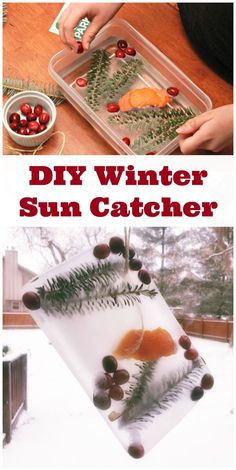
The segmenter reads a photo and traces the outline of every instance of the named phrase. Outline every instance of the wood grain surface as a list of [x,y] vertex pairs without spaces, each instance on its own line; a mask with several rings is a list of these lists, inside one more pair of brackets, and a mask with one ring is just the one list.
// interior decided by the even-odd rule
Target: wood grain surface
[[[50,27],[61,8],[63,3],[45,3],[8,3],[8,18],[3,30],[3,74],[12,78],[30,79],[40,81],[53,83],[53,79],[48,75],[48,63],[52,56],[63,48],[58,36],[48,31]],[[127,3],[120,11],[117,16],[126,20],[166,55],[195,83],[212,99],[213,107],[233,103],[233,92],[232,87],[211,70],[198,56],[191,46],[184,32],[177,9],[173,8],[173,4],[163,3]],[[97,134],[90,124],[78,114],[70,104],[66,102],[57,107],[57,114],[56,129],[64,132],[66,136],[66,143],[63,151],[64,155],[111,155],[115,153],[105,140]],[[59,142],[58,137],[54,136],[45,145],[42,154],[52,155],[57,153]],[[12,141],[4,130],[4,144],[13,145]],[[230,153],[230,149],[226,149],[226,153]],[[4,101],[8,98],[4,97]]]

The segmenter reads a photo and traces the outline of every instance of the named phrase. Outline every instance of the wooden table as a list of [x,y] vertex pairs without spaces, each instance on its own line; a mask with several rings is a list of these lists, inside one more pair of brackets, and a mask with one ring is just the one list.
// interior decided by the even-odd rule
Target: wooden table
[[[125,19],[165,54],[194,82],[211,98],[214,107],[232,103],[233,99],[232,85],[228,84],[210,69],[198,56],[192,48],[184,32],[177,9],[172,4],[164,3],[133,3],[124,5],[117,16]],[[9,3],[8,8],[8,15],[7,22],[4,26],[4,46],[3,69],[4,76],[54,83],[48,72],[48,64],[50,59],[54,54],[62,49],[62,44],[57,35],[49,32],[50,27],[61,8],[62,3]],[[56,129],[64,132],[66,136],[66,143],[62,154],[69,155],[84,154],[107,155],[116,153],[96,132],[90,124],[76,112],[70,104],[66,102],[57,107],[57,116]],[[43,154],[56,154],[59,144],[58,137],[54,136],[45,144]],[[4,129],[4,144],[14,145]]]

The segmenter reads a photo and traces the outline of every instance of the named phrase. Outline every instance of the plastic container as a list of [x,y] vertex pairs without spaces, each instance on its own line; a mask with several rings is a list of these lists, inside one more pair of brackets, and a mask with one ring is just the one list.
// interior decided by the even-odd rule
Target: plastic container
[[[36,91],[24,91],[17,94],[8,99],[3,109],[3,123],[8,133],[12,140],[23,147],[37,147],[48,139],[52,134],[56,118],[56,108],[54,104],[50,98],[43,93]],[[21,113],[20,108],[23,103],[29,103],[33,107],[38,104],[42,106],[44,111],[50,115],[50,119],[46,129],[42,132],[38,134],[32,135],[22,135],[18,134],[11,129],[9,125],[9,118],[12,113],[17,112],[22,116],[21,119],[27,118]]]
[[[210,98],[184,74],[162,53],[157,48],[134,29],[127,21],[116,19],[111,21],[102,29],[93,42],[90,51],[79,55],[68,49],[65,49],[53,56],[49,64],[49,72],[56,81],[65,97],[78,111],[115,150],[120,154],[127,154],[134,155],[133,150],[123,142],[124,132],[112,126],[107,122],[108,114],[105,106],[101,108],[98,112],[94,112],[88,105],[85,100],[85,89],[81,87],[81,91],[75,88],[75,82],[78,77],[85,77],[88,70],[92,52],[96,49],[105,49],[110,53],[111,61],[111,73],[117,66],[117,60],[121,64],[124,59],[117,59],[114,52],[117,48],[117,41],[122,38],[126,40],[128,44],[137,51],[135,58],[141,59],[144,64],[143,70],[136,81],[134,88],[150,87],[157,88],[167,88],[170,86],[176,86],[180,91],[179,95],[174,99],[175,106],[182,107],[191,107],[198,115],[212,108],[212,104]],[[178,139],[177,137],[171,141],[160,145],[156,152],[159,154],[171,154],[178,145]]]

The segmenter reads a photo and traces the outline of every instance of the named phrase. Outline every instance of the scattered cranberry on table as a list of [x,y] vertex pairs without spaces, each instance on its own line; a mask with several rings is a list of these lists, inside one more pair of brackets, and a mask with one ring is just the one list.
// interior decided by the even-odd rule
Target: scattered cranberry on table
[[130,141],[129,137],[125,137],[121,139],[123,140],[122,141],[128,146],[130,146]]
[[180,93],[179,92],[178,88],[174,87],[170,87],[167,89],[167,93],[171,96],[175,97],[176,96]]
[[125,58],[126,55],[124,51],[120,49],[118,49],[115,54],[117,58]]
[[117,44],[118,49],[124,50],[125,49],[128,47],[128,43],[124,40],[123,41],[122,39],[118,41]]
[[107,111],[111,113],[114,113],[119,111],[120,109],[119,105],[115,103],[108,103],[107,106]]
[[135,49],[131,47],[127,47],[125,50],[125,53],[130,56],[134,56],[136,55],[136,51]]
[[76,85],[80,87],[86,87],[87,83],[87,80],[86,79],[81,77],[82,78],[78,78],[76,81]]

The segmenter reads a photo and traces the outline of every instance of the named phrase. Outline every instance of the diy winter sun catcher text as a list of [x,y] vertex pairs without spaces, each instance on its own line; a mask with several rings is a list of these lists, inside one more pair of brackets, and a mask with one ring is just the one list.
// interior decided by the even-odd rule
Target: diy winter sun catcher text
[[[93,216],[99,218],[104,218],[109,215],[115,218],[125,218],[131,216],[138,218],[144,216],[153,218],[158,217],[212,217],[218,206],[217,201],[202,201],[200,202],[191,200],[183,203],[173,200],[169,197],[163,197],[159,200],[152,200],[147,202],[143,202],[140,197],[134,196],[131,201],[113,200],[105,196],[96,196],[90,202],[90,211]],[[190,171],[182,170],[173,171],[167,165],[162,167],[159,172],[153,169],[143,170],[137,170],[134,165],[120,166],[103,166],[99,165],[92,168],[95,173],[101,186],[117,186],[122,183],[128,186],[169,186],[174,185],[184,187],[188,185],[193,186],[203,186],[208,175],[207,170],[194,170]],[[31,174],[29,184],[44,186],[52,184],[56,186],[74,185],[81,186],[86,186],[85,175],[87,170],[87,166],[60,166],[51,167],[47,166],[30,166],[29,170]],[[56,201],[40,201],[36,197],[23,197],[20,201],[20,217],[34,217],[38,215],[45,217],[82,217],[82,211],[80,202],[76,201],[64,201],[60,202]]]

